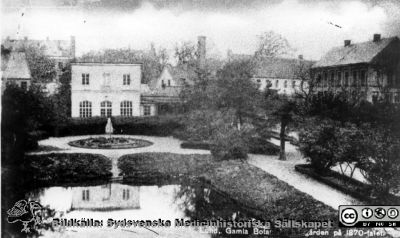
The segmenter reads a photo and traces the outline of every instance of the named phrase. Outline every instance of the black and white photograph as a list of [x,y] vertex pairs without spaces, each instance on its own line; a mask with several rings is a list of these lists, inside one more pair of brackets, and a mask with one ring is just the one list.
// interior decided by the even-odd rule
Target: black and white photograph
[[0,30],[1,44],[1,238],[31,237],[67,238],[71,237],[194,238],[247,237],[293,238],[310,237],[400,237],[400,1],[393,0],[1,0]]

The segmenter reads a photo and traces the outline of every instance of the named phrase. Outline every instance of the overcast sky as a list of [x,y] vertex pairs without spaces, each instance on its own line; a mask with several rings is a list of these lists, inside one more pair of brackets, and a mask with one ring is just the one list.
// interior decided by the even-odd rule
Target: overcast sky
[[113,0],[101,4],[103,0],[79,0],[77,3],[87,1],[92,3],[73,7],[65,7],[66,1],[75,4],[77,0],[3,0],[1,28],[2,37],[22,38],[26,36],[33,39],[69,39],[69,35],[76,35],[78,55],[91,50],[129,47],[137,49],[149,48],[151,42],[172,50],[176,42],[187,41],[196,41],[198,35],[205,35],[215,54],[225,57],[227,49],[232,49],[236,53],[253,53],[256,47],[257,35],[271,30],[287,38],[292,47],[296,49],[292,56],[303,54],[305,58],[317,60],[331,47],[343,44],[343,40],[350,39],[354,42],[370,40],[374,33],[381,33],[383,37],[400,35],[400,4],[395,1],[326,1],[304,0],[268,1],[254,0],[250,1],[230,0],[195,0],[183,2],[178,0],[171,1],[175,4],[161,4],[164,0],[141,1]]

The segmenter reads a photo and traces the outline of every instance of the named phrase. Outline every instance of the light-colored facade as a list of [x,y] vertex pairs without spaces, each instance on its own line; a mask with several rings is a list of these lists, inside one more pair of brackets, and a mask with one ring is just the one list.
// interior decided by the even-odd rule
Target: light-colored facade
[[96,63],[74,63],[71,68],[72,72],[71,79],[71,117],[88,117],[101,116],[105,117],[118,116],[140,116],[144,114],[144,108],[142,113],[140,101],[141,87],[141,64],[118,64]]
[[308,92],[308,82],[304,80],[298,79],[289,78],[285,79],[281,78],[267,78],[253,77],[252,80],[258,87],[261,91],[264,91],[268,88],[277,91],[278,94],[293,95],[300,94],[304,92]]
[[136,186],[132,186],[115,183],[111,183],[105,185],[89,187],[76,187],[72,188],[72,199],[71,210],[104,210],[111,211],[109,210],[132,209],[140,209],[140,187]]

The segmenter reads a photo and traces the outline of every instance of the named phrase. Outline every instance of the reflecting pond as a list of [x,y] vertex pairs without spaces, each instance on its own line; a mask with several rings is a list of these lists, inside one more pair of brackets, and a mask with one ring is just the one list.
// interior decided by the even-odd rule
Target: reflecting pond
[[[246,210],[224,194],[213,189],[206,184],[198,181],[180,181],[159,185],[154,185],[111,183],[92,186],[77,186],[67,187],[55,186],[34,190],[26,194],[27,199],[37,201],[47,208],[48,212],[44,223],[48,225],[39,229],[39,234],[45,237],[133,237],[218,237],[222,236],[216,228],[196,226],[182,227],[175,226],[176,219],[195,220],[210,220],[214,219],[237,220],[253,218]],[[71,224],[75,222],[95,224],[95,221],[103,221],[102,225],[98,223],[99,227],[70,227],[56,226],[50,222],[55,220]],[[169,227],[152,226],[140,227],[131,224],[139,220],[148,221],[157,221],[157,225],[163,222],[167,226],[167,221],[171,222]]]

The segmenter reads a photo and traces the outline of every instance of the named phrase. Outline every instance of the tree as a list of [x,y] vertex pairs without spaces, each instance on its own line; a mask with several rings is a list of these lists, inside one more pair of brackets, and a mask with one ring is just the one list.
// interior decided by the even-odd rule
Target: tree
[[46,131],[53,120],[53,116],[49,99],[43,93],[41,88],[33,84],[29,90],[22,89],[14,84],[9,84],[2,95],[2,121],[1,125],[2,133],[2,162],[11,164],[20,162],[23,158],[25,151],[33,149],[37,146],[37,141],[41,131]]
[[52,103],[53,110],[54,116],[53,126],[55,130],[55,135],[58,136],[59,130],[62,127],[67,124],[71,114],[71,66],[69,63],[64,69],[60,77],[60,85],[56,94],[50,96]]
[[32,78],[34,83],[42,83],[44,84],[53,81],[56,75],[57,74],[56,69],[55,61],[44,54],[44,49],[33,46],[29,46],[25,48],[26,55]]
[[255,52],[255,57],[256,59],[260,59],[268,57],[276,57],[281,56],[287,54],[292,50],[287,40],[283,36],[272,31],[267,31],[269,32],[265,32],[262,34],[257,36],[258,38],[258,46],[256,51]]
[[194,67],[194,69],[197,65],[196,50],[195,44],[189,41],[187,41],[176,45],[175,48],[175,57],[177,61],[178,66],[182,65],[186,65],[188,67]]
[[297,115],[298,104],[295,99],[285,95],[279,95],[274,91],[266,88],[264,103],[263,103],[267,118],[268,118],[268,124],[279,124],[280,128],[280,153],[279,160],[286,160],[285,146],[286,138],[286,132],[289,126],[295,123]]
[[260,105],[262,96],[256,85],[250,80],[252,78],[254,66],[252,60],[235,60],[226,64],[217,74],[217,92],[218,94],[216,100],[217,108],[224,110],[232,110],[234,114],[235,120],[234,120],[239,131],[246,118],[252,118],[259,112],[258,109]]

